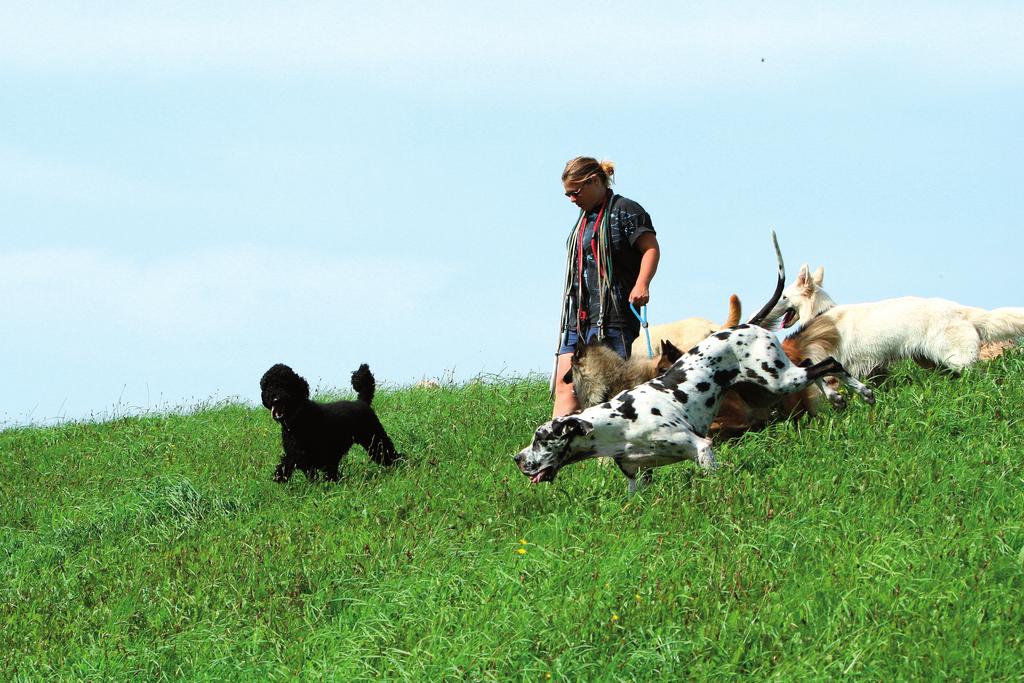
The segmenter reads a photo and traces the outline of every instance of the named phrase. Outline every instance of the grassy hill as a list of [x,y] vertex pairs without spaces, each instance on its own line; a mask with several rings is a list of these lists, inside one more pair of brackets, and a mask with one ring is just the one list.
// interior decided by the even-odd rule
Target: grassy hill
[[717,448],[722,469],[707,477],[688,463],[657,470],[651,487],[630,499],[618,470],[589,461],[566,469],[554,485],[530,486],[510,460],[550,412],[545,383],[534,379],[380,392],[375,406],[408,462],[389,472],[374,466],[357,446],[346,459],[339,484],[309,483],[300,475],[284,486],[269,479],[279,454],[279,430],[263,409],[221,404],[190,413],[0,432],[0,555],[0,680],[34,680],[45,677],[151,680],[162,678],[261,679],[679,680],[692,678],[867,679],[873,680],[1018,678],[1024,669],[1024,467],[1021,457],[1024,356],[1015,353],[955,378],[903,365],[879,391],[876,408],[859,403],[796,427],[786,423]]

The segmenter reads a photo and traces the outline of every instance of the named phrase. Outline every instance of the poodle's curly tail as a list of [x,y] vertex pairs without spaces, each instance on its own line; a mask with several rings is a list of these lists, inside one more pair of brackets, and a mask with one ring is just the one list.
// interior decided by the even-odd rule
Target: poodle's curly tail
[[368,365],[364,363],[360,365],[358,369],[352,373],[351,382],[353,388],[357,393],[359,400],[369,405],[374,397],[376,385],[374,376],[370,371]]

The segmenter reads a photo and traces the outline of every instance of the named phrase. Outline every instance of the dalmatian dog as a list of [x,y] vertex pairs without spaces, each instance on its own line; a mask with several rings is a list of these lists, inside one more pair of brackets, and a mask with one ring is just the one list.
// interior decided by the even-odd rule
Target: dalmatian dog
[[715,333],[682,356],[664,374],[575,414],[556,418],[536,428],[531,445],[513,457],[517,466],[534,484],[553,480],[564,466],[590,458],[605,457],[613,459],[628,480],[630,495],[636,491],[638,473],[689,458],[707,471],[717,467],[708,430],[727,390],[735,387],[745,398],[794,392],[833,376],[871,404],[875,401],[872,390],[848,374],[833,357],[814,364],[795,365],[787,358],[775,334],[755,324],[772,309],[780,296],[785,278],[782,258],[773,232],[780,277],[772,300],[748,322]]

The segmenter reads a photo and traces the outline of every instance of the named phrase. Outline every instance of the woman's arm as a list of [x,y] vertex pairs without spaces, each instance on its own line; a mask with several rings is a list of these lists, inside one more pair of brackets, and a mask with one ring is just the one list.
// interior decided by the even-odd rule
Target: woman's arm
[[649,300],[649,286],[656,272],[660,257],[660,248],[655,233],[651,232],[643,232],[636,240],[634,247],[641,255],[641,263],[636,282],[629,296],[629,302],[637,306],[641,306],[647,304]]

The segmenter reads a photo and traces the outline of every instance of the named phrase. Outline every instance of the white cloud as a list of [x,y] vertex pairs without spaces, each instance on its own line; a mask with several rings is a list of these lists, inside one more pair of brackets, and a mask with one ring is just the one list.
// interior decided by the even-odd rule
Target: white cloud
[[46,327],[55,333],[88,333],[95,330],[118,331],[167,340],[196,342],[229,333],[240,338],[264,327],[269,319],[279,326],[320,320],[331,326],[364,327],[407,314],[427,301],[436,287],[444,285],[444,270],[382,259],[339,260],[326,255],[251,247],[213,249],[148,263],[97,251],[52,249],[17,252],[0,256],[0,290],[5,291],[6,329],[17,336]]

